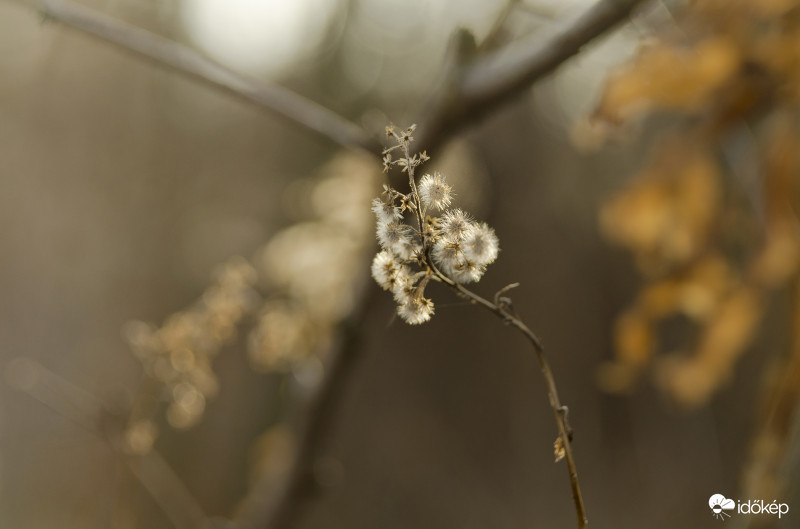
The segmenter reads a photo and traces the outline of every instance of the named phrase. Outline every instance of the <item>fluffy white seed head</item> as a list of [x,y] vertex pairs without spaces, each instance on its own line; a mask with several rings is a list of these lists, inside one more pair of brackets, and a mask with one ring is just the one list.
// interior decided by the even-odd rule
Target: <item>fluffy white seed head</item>
[[395,281],[392,288],[393,297],[398,304],[403,304],[416,295],[415,279],[410,270],[407,266],[404,266],[395,277]]
[[478,264],[465,258],[463,253],[445,253],[443,258],[437,259],[437,265],[444,274],[459,283],[465,284],[479,281],[485,272],[485,267]]
[[468,260],[463,260],[449,270],[448,275],[454,280],[459,283],[465,284],[479,281],[485,272],[485,267]]
[[372,276],[379,285],[385,290],[392,290],[396,282],[399,271],[405,267],[397,262],[393,254],[386,250],[382,250],[377,254],[373,260],[371,268]]
[[495,260],[499,251],[499,242],[493,231],[488,225],[473,223],[463,211],[457,209],[445,213],[440,220],[439,237],[432,247],[431,256],[442,272],[452,279],[460,283],[471,283],[479,281],[484,274],[486,266]]
[[[423,290],[434,272],[431,268],[431,261],[440,272],[459,283],[472,283],[480,280],[489,264],[496,260],[499,252],[499,242],[494,230],[484,223],[478,224],[462,209],[448,209],[452,200],[452,189],[440,173],[423,175],[416,186],[418,202],[410,195],[403,195],[385,186],[384,197],[373,200],[372,209],[377,219],[377,237],[382,248],[372,262],[372,276],[383,289],[391,291],[396,302],[398,315],[408,324],[420,324],[430,320],[434,312],[433,301],[425,298]],[[403,212],[407,207],[424,217],[419,231],[405,221]],[[428,216],[425,210],[442,212]],[[394,201],[401,198],[400,207],[396,207]],[[418,204],[423,211],[415,211]]]
[[431,256],[440,269],[447,274],[450,275],[448,271],[453,269],[458,263],[462,261],[464,257],[461,241],[444,238],[440,238],[434,244],[431,252]]
[[439,233],[442,238],[454,241],[462,240],[465,235],[474,224],[467,213],[460,209],[453,209],[444,213],[439,220]]
[[478,225],[476,224],[465,233],[463,246],[466,259],[476,263],[479,266],[485,266],[495,261],[499,252],[499,241],[493,229],[485,223]]
[[421,243],[414,239],[409,238],[394,245],[391,250],[400,260],[405,262],[415,259],[417,254],[422,250]]
[[426,173],[420,180],[418,186],[418,191],[421,202],[426,207],[443,210],[448,207],[452,199],[452,187],[447,184],[444,176],[437,172],[432,175]]
[[379,221],[377,224],[377,237],[382,248],[391,251],[397,255],[406,253],[406,248],[411,246],[413,242],[410,236],[410,230],[408,226],[397,221],[383,222]]
[[421,296],[417,296],[411,298],[398,306],[398,313],[401,318],[408,323],[414,325],[423,323],[429,321],[434,312],[434,305],[432,301]]
[[375,198],[372,202],[372,210],[376,217],[379,223],[390,223],[394,221],[398,221],[402,219],[402,214],[399,209],[392,204],[388,203],[380,198]]

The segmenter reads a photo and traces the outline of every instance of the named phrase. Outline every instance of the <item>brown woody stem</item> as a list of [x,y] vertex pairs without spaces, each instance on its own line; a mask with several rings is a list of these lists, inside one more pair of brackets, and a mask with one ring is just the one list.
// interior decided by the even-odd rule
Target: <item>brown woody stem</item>
[[[455,291],[475,303],[482,306],[500,318],[505,322],[517,328],[532,344],[546,385],[550,403],[563,444],[577,517],[579,529],[588,529],[588,520],[579,482],[576,465],[571,445],[571,429],[566,422],[565,408],[561,404],[554,376],[540,339],[526,324],[507,310],[503,304],[492,302],[475,293],[441,273],[429,258],[428,263],[438,279]],[[516,285],[510,285],[497,293],[501,294],[506,290]]]

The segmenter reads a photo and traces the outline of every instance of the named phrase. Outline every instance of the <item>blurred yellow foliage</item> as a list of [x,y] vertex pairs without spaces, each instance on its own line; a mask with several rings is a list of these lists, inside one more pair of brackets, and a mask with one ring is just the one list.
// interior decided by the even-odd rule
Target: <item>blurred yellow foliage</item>
[[638,264],[646,273],[657,273],[659,268],[686,262],[700,251],[705,242],[716,209],[718,190],[718,172],[716,166],[706,153],[685,142],[676,142],[664,148],[644,170],[638,175],[629,188],[606,204],[601,213],[601,225],[604,232],[609,238],[629,247],[635,252]]
[[[253,310],[258,298],[253,288],[256,278],[255,270],[243,257],[232,258],[220,268],[214,283],[206,289],[198,302],[188,309],[171,315],[160,329],[142,322],[131,322],[126,327],[126,337],[134,353],[143,364],[146,374],[158,388],[155,402],[162,400],[167,403],[167,420],[174,428],[188,428],[197,422],[204,412],[207,400],[215,396],[218,390],[218,383],[211,364],[220,349],[235,337],[237,326],[242,318]],[[133,451],[141,450],[147,444],[140,441],[144,421],[151,420],[153,409],[141,410],[137,403],[134,407],[126,436]]]
[[657,365],[656,380],[680,405],[695,406],[705,403],[713,391],[729,378],[735,361],[749,343],[752,338],[763,311],[762,295],[755,289],[744,286],[733,292],[721,302],[714,315],[703,329],[699,342],[691,356],[674,355],[663,360]]
[[[800,241],[796,208],[799,165],[796,148],[800,139],[797,120],[800,89],[800,0],[695,0],[674,15],[677,25],[669,35],[644,46],[633,62],[610,79],[593,119],[597,122],[619,124],[653,110],[668,111],[684,118],[654,151],[648,162],[631,183],[601,209],[600,220],[604,235],[630,249],[647,280],[632,306],[619,317],[615,332],[616,359],[600,369],[598,381],[608,391],[629,391],[652,362],[659,347],[658,332],[661,321],[680,314],[697,326],[696,340],[655,364],[653,371],[658,386],[677,402],[686,406],[700,406],[731,377],[735,363],[752,341],[762,317],[769,290],[780,288],[799,273]],[[729,134],[749,130],[761,159],[755,176],[761,185],[746,182],[737,168],[725,163],[724,156]]]
[[711,37],[691,46],[679,47],[667,42],[654,42],[642,47],[637,58],[628,68],[611,77],[594,117],[614,122],[621,122],[653,107],[697,111],[706,107],[715,93],[739,68],[740,57],[735,45],[726,37]]
[[258,253],[256,262],[267,286],[276,293],[260,310],[256,327],[250,335],[248,352],[252,365],[259,370],[287,369],[326,349],[335,335],[336,327],[352,310],[356,303],[362,278],[363,259],[373,242],[369,204],[375,189],[379,186],[379,176],[372,159],[353,152],[339,154],[326,164],[311,182],[310,191],[304,196],[305,208],[311,210],[314,218],[290,226],[274,235]]
[[[218,382],[211,362],[224,346],[235,341],[244,318],[253,318],[255,324],[247,333],[248,352],[254,367],[263,370],[282,370],[291,369],[326,350],[334,336],[336,326],[352,310],[362,276],[360,264],[372,244],[370,200],[379,183],[373,160],[352,152],[334,157],[308,184],[307,203],[299,206],[311,213],[313,219],[299,222],[276,233],[258,253],[255,267],[242,257],[233,257],[220,268],[215,281],[192,307],[169,316],[160,328],[140,321],[126,325],[126,337],[134,353],[142,361],[149,384],[144,384],[130,414],[124,440],[128,451],[140,454],[151,449],[157,433],[153,419],[161,403],[166,404],[166,418],[171,427],[182,429],[193,426],[202,416],[207,403],[218,391]],[[263,300],[254,288],[260,283],[269,290],[269,296]]]

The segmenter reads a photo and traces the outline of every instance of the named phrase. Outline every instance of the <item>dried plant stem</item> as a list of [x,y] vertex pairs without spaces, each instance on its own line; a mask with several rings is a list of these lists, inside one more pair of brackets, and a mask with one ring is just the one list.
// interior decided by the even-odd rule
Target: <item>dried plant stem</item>
[[572,433],[566,418],[566,409],[561,403],[553,373],[541,342],[537,335],[522,321],[516,316],[510,313],[506,305],[502,301],[501,294],[518,284],[512,284],[498,292],[494,303],[475,293],[441,273],[430,259],[428,263],[434,271],[437,278],[459,294],[473,302],[484,307],[508,324],[517,328],[530,342],[534,349],[547,389],[549,400],[563,445],[565,458],[567,465],[578,522],[579,529],[588,529],[588,520],[578,478],[577,469],[571,446]]
[[284,87],[257,81],[230,70],[214,62],[188,47],[66,0],[43,0],[40,8],[45,19],[56,20],[125,49],[129,50],[188,75],[195,79],[257,104],[283,116],[313,132],[348,148],[362,149],[372,154],[377,150],[376,143],[363,129],[328,109]]

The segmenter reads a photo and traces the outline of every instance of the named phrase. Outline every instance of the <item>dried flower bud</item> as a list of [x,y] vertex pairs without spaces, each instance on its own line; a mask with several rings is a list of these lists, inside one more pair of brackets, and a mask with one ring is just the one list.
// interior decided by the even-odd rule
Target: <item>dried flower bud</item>
[[566,449],[563,438],[560,436],[555,439],[554,445],[554,457],[556,464],[560,461],[565,458],[566,453]]

